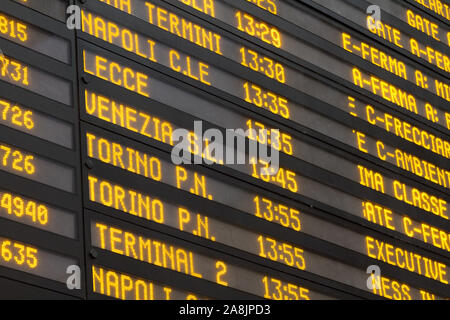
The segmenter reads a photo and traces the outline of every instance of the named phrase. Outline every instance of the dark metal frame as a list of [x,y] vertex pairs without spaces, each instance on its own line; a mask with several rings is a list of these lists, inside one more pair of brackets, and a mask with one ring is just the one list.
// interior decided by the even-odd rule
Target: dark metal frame
[[[206,212],[214,218],[258,232],[264,233],[279,239],[293,243],[318,254],[323,255],[363,270],[376,262],[382,269],[384,275],[408,283],[413,283],[421,288],[429,288],[434,292],[445,296],[448,289],[443,285],[420,276],[399,269],[377,260],[373,260],[364,255],[307,235],[286,229],[258,219],[246,213],[241,213],[237,210],[193,195],[188,192],[138,176],[87,157],[86,151],[83,147],[82,152],[85,163],[89,160],[91,169],[84,171],[84,192],[85,202],[89,208],[106,213],[114,217],[156,230],[169,234],[198,243],[206,247],[215,248],[228,254],[277,269],[283,272],[326,285],[335,282],[315,275],[290,268],[286,266],[271,262],[243,251],[214,242],[187,234],[173,228],[134,217],[89,201],[87,174],[91,174],[110,181],[118,181],[122,185],[127,186],[158,197],[167,198],[169,194],[171,199],[178,199],[177,203],[188,206],[194,210],[198,209],[201,212]],[[166,161],[170,161],[170,154],[151,148],[91,125],[83,125],[82,133],[88,130],[92,133],[152,155]],[[220,180],[229,184],[242,184],[228,176],[232,176],[231,171],[225,176],[208,169],[197,166],[195,171]],[[383,235],[359,228],[354,224],[341,220],[340,224],[363,233],[371,234],[384,241],[393,241]],[[372,294],[340,284],[335,284],[335,288],[364,297],[372,296]],[[264,195],[268,193],[260,189],[256,193]],[[275,192],[270,185],[263,188]],[[414,248],[416,252],[423,254],[421,250]],[[248,180],[240,176],[234,176],[239,179]],[[86,243],[87,247],[90,240],[87,237]],[[297,203],[293,206],[299,207]],[[322,217],[329,217],[322,214]]]
[[[80,93],[80,101],[84,101],[84,88],[92,90],[131,105],[163,119],[170,119],[171,122],[185,128],[192,129],[194,117],[157,102],[145,98],[97,78],[92,78],[87,86],[82,83]],[[170,153],[170,147],[160,142],[130,131],[126,129],[88,115],[83,111],[81,116],[83,121],[87,122],[141,142],[164,150]],[[419,241],[400,235],[406,242],[410,242],[442,255],[442,252]],[[329,151],[335,152],[334,148],[318,142],[306,137],[301,137],[301,139],[319,145]],[[371,225],[371,227],[376,227],[368,222],[358,218],[353,215],[343,214],[346,218],[359,223]],[[165,80],[172,84],[176,84],[176,80],[172,79],[152,73],[147,70],[151,77]],[[317,202],[308,199],[303,201],[317,206]],[[225,171],[228,169],[215,166],[215,170]],[[380,228],[384,233],[393,234],[393,233],[384,228]],[[242,180],[242,175],[236,172],[233,174]],[[203,128],[214,127],[206,122]],[[230,104],[225,105],[230,108],[239,108]],[[264,184],[264,188],[271,188],[260,181],[258,185]],[[338,184],[344,178],[337,177]],[[283,159],[288,159],[293,157],[283,156]],[[294,159],[293,162],[300,163],[300,160]],[[362,189],[358,184],[354,189]],[[442,223],[441,219],[435,219],[438,223]],[[331,209],[330,213],[340,211]],[[416,216],[421,220],[424,216]],[[198,90],[195,94],[202,95]],[[324,172],[323,168],[316,171]],[[355,185],[354,181],[348,183]],[[336,183],[331,185],[336,188]],[[186,85],[186,91],[190,89]],[[326,207],[323,204],[318,207]],[[343,151],[338,153],[344,155]],[[338,189],[342,189],[337,186]]]
[[[412,207],[406,204],[387,196],[382,195],[375,191],[371,190],[365,190],[358,184],[352,181],[345,179],[340,176],[334,175],[334,178],[330,178],[330,173],[323,176],[323,178],[318,178],[318,172],[325,172],[322,170],[313,171],[310,165],[286,155],[280,155],[284,166],[290,163],[290,168],[300,168],[298,167],[309,168],[299,172],[315,180],[319,180],[331,186],[351,193],[364,199],[370,194],[371,199],[379,203],[383,203],[398,212],[409,212],[410,216],[420,221],[424,220],[436,225],[444,228],[449,224],[429,213],[423,214],[421,210]],[[151,73],[148,69],[142,66],[118,56],[112,59],[126,65],[130,65],[135,69],[147,73]],[[158,65],[152,66],[152,68],[170,75],[175,78],[180,76],[176,73]],[[107,57],[111,57],[110,53],[96,47],[86,44],[84,46]],[[96,91],[100,86],[105,86],[106,82],[92,77],[88,89],[91,84],[98,83],[95,85]],[[131,92],[117,88],[121,93],[121,99],[129,101],[126,97],[136,95]],[[203,93],[186,85],[178,84],[197,95],[202,95]],[[214,93],[214,95],[227,97],[221,92],[211,87],[209,91]],[[394,177],[393,173],[379,168],[377,170],[390,177]],[[293,197],[292,193],[289,193],[284,190],[279,191],[288,198]],[[191,81],[192,85],[198,87],[203,86]],[[348,152],[352,150],[347,145],[344,150]],[[343,157],[352,158],[342,152]],[[140,106],[146,103],[141,99]],[[162,77],[153,73],[153,77]],[[80,101],[83,101],[83,93],[80,97]],[[329,146],[326,150],[334,151]],[[397,173],[399,170],[396,168],[393,172]],[[169,80],[169,83],[174,83],[174,80]],[[84,72],[79,69],[80,75]],[[123,51],[121,55],[127,55]],[[165,77],[166,81],[171,78]],[[82,117],[86,120],[86,115]],[[95,122],[101,125],[101,122]],[[121,130],[119,128],[112,130]],[[240,105],[237,101],[235,104]],[[192,127],[192,123],[188,126]],[[139,100],[139,97],[134,98]],[[125,134],[130,136],[130,133]],[[414,186],[414,183],[409,183]],[[154,101],[152,103],[157,105]],[[186,79],[184,82],[188,82]],[[378,163],[382,162],[378,160]],[[210,99],[215,99],[210,97]]]
[[[4,53],[45,72],[72,82],[72,106],[65,105],[2,81],[0,85],[1,92],[7,92],[10,100],[71,124],[74,132],[73,149],[68,149],[8,127],[0,126],[0,137],[7,137],[5,143],[33,153],[37,155],[63,164],[72,167],[74,171],[75,188],[73,194],[69,193],[2,171],[0,173],[1,189],[10,191],[37,200],[73,213],[76,217],[76,239],[72,239],[0,217],[0,234],[9,238],[31,244],[35,246],[58,254],[76,259],[82,271],[82,284],[86,283],[84,268],[84,257],[81,185],[81,165],[79,159],[80,150],[79,137],[78,91],[76,86],[77,78],[75,66],[76,48],[75,33],[66,29],[64,24],[24,6],[9,0],[4,0],[1,10],[24,21],[38,26],[43,29],[69,41],[71,50],[70,51],[71,63],[68,65],[15,43],[0,38],[0,46]],[[43,297],[82,298],[87,294],[84,284],[81,290],[69,290],[65,284],[4,267],[0,267],[0,273],[2,277],[17,280],[54,291],[54,293],[42,291]],[[21,296],[20,289],[18,285],[16,295]],[[64,294],[58,296],[56,292]]]
[[450,26],[450,22],[447,21],[442,18],[444,17],[439,16],[439,15],[415,2],[414,0],[404,0],[407,2],[411,5],[420,10],[432,16],[436,19],[437,19],[446,24],[449,26]]
[[[282,50],[278,49],[229,25],[200,12],[175,0],[153,0],[154,4],[164,7],[173,12],[183,16],[189,13],[189,20],[196,22],[212,30],[223,34],[223,30],[227,31],[227,36],[232,34],[246,41],[246,46],[252,43],[258,46],[260,53],[262,48],[268,51],[268,55],[284,63],[281,57],[295,64],[295,68],[301,71],[313,71],[313,77],[341,85],[350,90],[355,91],[368,98],[391,108],[389,110],[397,110],[410,118],[417,119],[422,123],[425,121],[412,114],[403,111],[395,105],[376,95],[370,93],[333,74]],[[437,106],[445,101],[405,80],[400,78],[385,70],[379,68],[368,61],[348,52],[342,48],[323,39],[279,17],[273,15],[247,2],[240,2],[238,7],[258,18],[278,27],[294,37],[306,42],[326,52],[332,52],[335,57],[343,60],[400,87]],[[403,56],[410,58],[410,63],[423,66],[442,76],[443,81],[447,75],[437,67],[424,65],[418,62],[414,55],[401,52]],[[342,18],[333,14],[333,20],[329,19],[330,25],[338,26],[343,30],[351,33],[352,29],[338,23]],[[395,46],[382,44],[389,47],[385,52],[394,56],[402,56],[392,51],[397,50]],[[369,31],[358,28],[358,36],[364,38],[361,33],[372,38],[373,36]],[[100,3],[88,3],[87,7],[93,7],[101,5],[111,7]],[[376,37],[376,41],[367,38],[367,43],[381,43]],[[322,8],[316,4],[310,3],[311,6],[318,10]],[[425,122],[424,125],[436,128],[433,124]],[[305,6],[301,6],[302,10],[312,11]],[[418,38],[424,38],[424,34],[417,34]],[[221,0],[231,4],[231,0]],[[291,3],[300,6],[300,4],[291,1]],[[443,128],[436,127],[439,131]],[[281,84],[274,82],[277,86]],[[233,6],[237,6],[233,1]],[[314,15],[319,14],[315,11]]]
[[[269,88],[273,88],[273,82],[261,75],[235,63],[230,63],[229,59],[213,55],[209,52],[205,54],[204,50],[184,40],[178,38],[172,35],[169,35],[157,28],[149,25],[144,22],[120,12],[107,5],[98,4],[104,6],[102,13],[115,21],[132,21],[134,28],[138,28],[141,33],[151,34],[147,30],[152,30],[151,35],[153,38],[170,39],[165,41],[167,43],[181,43],[184,50],[204,61],[212,61],[214,65],[227,66],[222,69],[231,70],[234,75],[245,75],[245,78],[252,79],[258,79],[257,83]],[[369,135],[373,137],[381,137],[382,141],[387,141],[391,144],[397,145],[401,148],[420,157],[430,159],[435,163],[444,166],[445,159],[431,152],[418,147],[398,137],[379,128],[373,127],[364,121],[351,116],[346,113],[318,100],[302,94],[296,90],[296,96],[294,100],[301,101],[300,104],[314,106],[313,111],[337,121],[350,128],[356,127]],[[126,57],[129,59],[152,68],[200,88],[205,91],[211,92],[215,95],[232,102],[250,111],[254,114],[257,113],[269,118],[266,122],[270,121],[275,117],[267,111],[263,110],[257,110],[251,105],[235,97],[194,81],[158,64],[152,63],[116,46],[110,44],[83,33],[81,31],[78,37]],[[337,146],[346,151],[350,150],[346,145],[342,143],[303,127],[295,123],[277,117],[277,122],[312,136],[317,137],[329,144]],[[387,167],[391,170],[397,173],[401,172],[397,167],[383,162],[378,159],[369,156],[371,162],[375,162],[378,166]],[[420,183],[443,190],[445,190],[431,183],[419,179]],[[281,86],[278,92],[285,93],[291,91],[286,86]],[[414,180],[419,180],[414,175],[407,172],[403,172],[408,177]],[[395,114],[391,109],[390,113]]]
[[[150,238],[154,235],[162,241],[184,248],[220,261],[224,259],[231,264],[257,272],[270,275],[286,282],[299,283],[299,278],[273,269],[271,263],[257,264],[248,259],[248,254],[241,255],[240,251],[232,249],[227,250],[226,256],[220,248],[225,246],[214,246],[208,245],[208,241],[161,225],[156,228],[143,228],[142,225],[130,224],[128,218],[123,221],[85,209],[85,228],[88,235],[86,239],[90,241],[90,220],[97,219],[104,222],[138,234],[142,234]],[[89,254],[91,247],[86,241],[86,251],[90,264],[97,264],[140,277],[157,280],[165,279],[164,283],[209,297],[225,299],[260,299],[260,297],[234,289],[220,286],[210,281],[196,278],[156,266],[104,250],[95,248],[98,257],[94,258]],[[355,290],[347,291],[341,290],[347,286],[342,286],[337,290],[328,285],[322,285],[314,280],[303,279],[300,283],[309,289],[343,299],[362,299],[354,294]],[[366,297],[378,298],[366,292]],[[92,292],[92,284],[89,284],[89,292]]]
[[[237,265],[272,274],[287,281],[298,281],[313,290],[345,299],[381,299],[373,294],[306,272],[295,270],[287,266],[159,224],[134,217],[89,201],[87,181],[88,173],[166,197],[174,194],[180,203],[207,213],[211,217],[300,245],[312,251],[363,269],[375,262],[366,256],[327,242],[256,218],[227,206],[197,197],[187,192],[131,174],[92,159],[90,169],[85,166],[87,159],[83,132],[86,128],[145,150],[150,148],[162,158],[169,159],[171,147],[87,115],[82,108],[85,87],[134,105],[139,106],[182,127],[192,128],[193,117],[93,77],[84,75],[80,52],[85,46],[108,56],[114,55],[114,59],[175,85],[224,105],[240,113],[279,128],[303,140],[350,160],[361,162],[391,177],[403,176],[409,185],[449,194],[445,190],[370,156],[362,155],[353,148],[287,120],[274,118],[270,112],[258,109],[216,89],[198,83],[160,65],[152,63],[124,50],[78,31],[68,31],[62,23],[10,0],[5,1],[2,11],[70,40],[72,63],[67,65],[7,40],[0,39],[0,46],[5,53],[73,83],[73,104],[72,108],[4,82],[0,82],[0,88],[6,90],[10,100],[73,124],[75,138],[73,151],[0,125],[0,137],[8,136],[7,143],[71,166],[76,170],[76,194],[69,194],[0,170],[1,188],[77,213],[78,239],[73,240],[6,219],[0,218],[0,235],[32,244],[44,249],[75,258],[79,261],[82,269],[82,290],[68,290],[64,284],[0,266],[0,282],[21,281],[13,293],[24,296],[101,299],[107,297],[92,293],[91,268],[94,264],[164,283],[205,296],[223,299],[254,299],[258,297],[232,289],[219,286],[213,283],[147,264],[108,252],[96,249],[98,256],[91,253],[89,220],[93,217],[145,233],[154,232],[213,257],[226,257]],[[391,143],[406,151],[444,166],[444,160],[435,155],[333,107],[265,77],[223,57],[217,56],[195,45],[99,2],[90,0],[83,4],[69,0],[116,21],[120,21],[194,56],[268,88],[274,88],[277,92],[351,128],[357,128],[371,136]],[[219,166],[196,166],[196,171],[282,202],[351,230],[393,243],[400,241],[403,247],[450,264],[448,255],[430,245],[375,225],[355,216],[238,173],[228,168]],[[153,1],[181,15],[190,14],[190,19],[230,38],[280,61],[343,92],[427,130],[440,137],[448,137],[441,127],[425,123],[420,117],[407,113],[382,99],[302,60],[270,46],[175,1]],[[448,231],[450,224],[420,210],[370,190],[365,190],[358,184],[288,156],[281,155],[282,164],[301,169],[303,175],[338,189],[385,204],[397,212],[407,212],[415,220],[426,221]],[[245,1],[238,5],[256,17],[268,21],[312,44],[399,86],[412,90],[436,105],[438,99],[385,71],[283,20],[272,16]],[[378,261],[385,275],[448,297],[449,288],[437,282]],[[349,24],[359,35],[372,36],[367,30]],[[424,65],[438,74],[443,71]],[[424,35],[417,32],[417,39],[423,39]],[[329,22],[337,25],[335,16]],[[387,45],[393,51],[399,51],[394,46]],[[416,61],[414,56],[406,54],[411,60]],[[214,126],[208,123],[205,128]]]

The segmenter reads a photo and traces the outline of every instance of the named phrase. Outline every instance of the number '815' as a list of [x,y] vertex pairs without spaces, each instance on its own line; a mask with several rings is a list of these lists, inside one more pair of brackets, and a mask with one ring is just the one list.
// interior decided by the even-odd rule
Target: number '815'
[[0,15],[0,33],[8,36],[14,39],[18,39],[22,42],[26,42],[28,38],[27,31],[27,26],[24,24],[16,21],[5,16],[1,14]]

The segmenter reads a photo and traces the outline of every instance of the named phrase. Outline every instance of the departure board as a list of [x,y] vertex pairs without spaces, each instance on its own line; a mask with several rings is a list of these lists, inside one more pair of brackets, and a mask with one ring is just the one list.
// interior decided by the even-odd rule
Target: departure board
[[449,300],[450,294],[450,5],[444,1],[373,0],[1,0],[0,15],[0,258],[1,298],[65,297],[69,299],[102,300]]

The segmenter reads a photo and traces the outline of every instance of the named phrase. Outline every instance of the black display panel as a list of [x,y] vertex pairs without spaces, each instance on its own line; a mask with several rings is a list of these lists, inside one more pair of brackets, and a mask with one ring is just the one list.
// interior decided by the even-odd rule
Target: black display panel
[[106,269],[100,266],[92,265],[92,277],[93,281],[92,286],[92,292],[96,294],[107,296],[118,299],[127,300],[204,300],[209,298],[163,284],[158,281],[152,281],[127,274],[110,269]]
[[[227,286],[267,298],[271,297],[269,286],[271,279],[267,276],[249,271],[237,266],[228,265],[223,261],[211,259],[210,257],[203,255],[198,255],[194,252],[182,247],[178,247],[174,246],[169,242],[162,241],[158,238],[152,239],[139,234],[129,232],[97,221],[93,221],[91,226],[92,244],[93,246],[122,255],[126,255],[144,262],[187,274],[193,277],[201,278],[209,281],[213,281],[220,285]],[[323,296],[317,293],[311,292],[305,288],[296,286],[298,290],[298,299],[304,300],[315,299],[325,299],[330,297]],[[121,239],[125,236],[137,245],[138,251],[133,248],[131,252],[125,250],[127,245],[129,250],[129,244],[125,244],[125,238]],[[123,243],[124,247],[120,247],[120,243]],[[287,298],[287,295],[282,298]]]
[[450,14],[449,5],[446,3],[442,1],[438,0],[439,1],[421,0],[414,0],[417,4],[419,8],[430,11],[427,11],[435,14],[439,17],[443,19],[444,22],[448,24],[448,22],[450,19]]
[[414,56],[448,75],[450,68],[448,52],[444,46],[437,49],[428,45],[428,41],[418,40],[412,34],[416,32],[398,30],[396,27],[382,21],[375,22],[372,17],[367,17],[360,9],[355,1],[336,1],[330,6],[322,0],[311,0],[323,6],[326,6],[327,9],[340,14],[343,17],[361,26],[365,26],[370,25],[369,31],[377,37]]
[[70,56],[69,42],[67,41],[40,29],[26,22],[18,20],[14,17],[0,12],[0,33],[2,37],[22,45],[26,47],[49,56],[65,63],[70,63]]
[[430,15],[419,10],[408,4],[402,3],[398,1],[382,0],[371,1],[377,4],[384,9],[388,13],[406,23],[411,27],[427,35],[430,40],[432,39],[450,46],[449,30],[450,30],[449,26]]
[[[127,129],[131,133],[139,134],[144,140],[153,139],[172,146],[171,133],[178,126],[169,122],[164,118],[152,117],[157,120],[158,126],[151,126],[151,116],[140,108],[132,107],[113,99],[85,90],[84,96],[86,112],[102,120]],[[159,101],[163,101],[176,108],[207,120],[222,127],[232,127],[237,128],[247,125],[263,126],[258,121],[247,120],[242,114],[232,112],[219,105],[215,105],[197,95],[187,93],[156,79],[156,75],[150,75],[146,73],[140,73],[143,78],[151,79],[150,87],[158,87],[152,93],[151,98]],[[295,178],[295,173],[290,170],[286,170],[286,175],[292,175],[285,180],[294,180],[285,182],[278,176],[269,177],[258,174],[257,166],[238,166],[236,169],[262,181],[276,184],[291,192],[296,192],[329,204],[356,215],[362,215],[366,206],[364,198],[358,199],[353,196],[328,187],[304,176]],[[366,168],[360,165],[351,163],[290,136],[282,133],[280,140],[286,138],[280,146],[280,151],[315,165],[342,175],[363,185],[375,189],[375,184],[369,184],[366,175]],[[412,205],[411,198],[399,197],[398,188],[398,182],[386,178],[386,189],[377,189],[383,193],[389,193],[388,188],[392,183],[391,195],[397,196],[397,199]],[[102,161],[126,168],[125,161],[110,161],[113,159],[111,143],[105,141],[104,153],[101,159]],[[97,157],[101,154],[93,153],[93,148],[99,148],[93,144],[99,141],[95,135],[88,135],[89,156]],[[358,137],[354,143],[359,147],[365,144],[365,140]],[[170,91],[176,93],[175,98],[168,98],[163,92]],[[233,203],[243,206],[237,195]],[[211,116],[202,113],[202,109],[211,110]],[[443,219],[447,220],[445,212],[441,211]],[[218,192],[218,194],[231,194],[227,191]],[[380,143],[377,143],[379,152],[385,147],[380,148]],[[201,145],[202,141],[198,140],[195,145]],[[101,57],[105,62],[110,58]],[[443,209],[447,206],[442,201]],[[193,101],[186,105],[186,101]],[[130,172],[135,172],[132,167]],[[161,86],[166,89],[162,91]],[[327,123],[325,119],[322,123]],[[361,151],[366,149],[360,148]],[[439,213],[439,209],[435,213]]]
[[66,19],[66,9],[69,4],[69,0],[56,0],[52,1],[44,0],[12,0],[20,4],[28,7],[40,12],[53,18],[64,22]]
[[74,170],[71,168],[48,160],[44,158],[13,146],[2,143],[0,143],[0,150],[2,159],[0,169],[19,176],[69,192],[74,192],[75,185]]
[[45,230],[71,238],[76,238],[76,224],[75,215],[76,214],[53,207],[41,202],[36,201],[8,191],[2,190],[0,192],[0,215],[5,218],[13,220]]
[[[247,205],[247,211],[255,210],[255,216],[262,218],[261,207],[270,208],[273,202],[260,195],[252,195],[224,184],[183,167],[170,164],[149,149],[143,150],[125,141],[118,141],[118,137],[110,135],[106,136],[91,129],[86,130],[86,150],[87,156],[101,161],[146,178],[164,183],[210,200],[229,204],[241,202],[240,209]],[[365,284],[360,286],[366,273],[314,253],[273,237],[248,231],[243,228],[237,228],[197,214],[197,228],[194,227],[193,234],[207,238],[214,242],[218,242],[300,270],[311,272],[364,290]],[[140,190],[127,189],[96,176],[87,176],[90,200],[145,219],[181,229],[193,227],[184,226],[191,220],[192,210],[177,203],[174,205],[153,197]],[[380,259],[380,255],[374,253],[384,252],[384,244],[377,247],[378,240],[350,233],[345,236],[353,249],[374,258]],[[289,220],[292,229],[300,231],[300,213],[294,209],[280,205],[273,208],[274,213],[273,221],[286,226]],[[321,222],[312,220],[307,233],[318,234]],[[393,265],[406,267],[405,260],[402,258],[388,262]],[[330,224],[327,233],[336,233],[339,228]],[[446,276],[447,270],[445,264],[436,263],[443,269],[441,275]],[[446,284],[447,279],[442,278],[434,279]],[[424,267],[414,270],[426,276],[422,271]],[[351,274],[351,278],[345,278],[342,274]],[[395,248],[396,252],[402,252],[401,248]],[[268,213],[269,209],[265,219],[270,220]],[[406,250],[402,255],[409,255]]]
[[[78,127],[78,109],[76,95],[76,74],[74,70],[76,63],[74,47],[75,35],[65,28],[66,1],[8,1],[2,2],[0,17],[0,138],[1,157],[0,164],[0,223],[1,251],[0,272],[4,286],[1,294],[2,298],[51,299],[78,299],[86,297],[86,288],[80,284],[85,281],[81,198]],[[11,283],[17,283],[11,289]]]
[[[1,298],[164,300],[257,299],[287,300],[356,299],[439,300],[450,299],[450,134],[450,31],[448,7],[443,1],[381,0],[366,1],[280,0],[4,0],[0,9],[0,294]],[[370,4],[381,7],[381,21],[366,12]],[[177,158],[180,137],[188,143],[189,149]]]
[[0,111],[1,115],[0,120],[1,124],[43,139],[68,148],[73,148],[73,142],[74,138],[72,125],[63,121],[51,117],[11,101],[0,98]]
[[79,264],[76,260],[65,257],[43,250],[34,246],[7,238],[0,237],[0,242],[2,250],[2,256],[0,260],[0,265],[10,268],[37,275],[49,279],[61,282],[65,282],[67,278],[65,272],[70,265]]
[[70,106],[72,105],[72,96],[70,83],[53,75],[47,73],[14,58],[3,54],[0,58],[0,68],[1,66],[0,80],[16,85],[48,98],[64,104]]
[[[170,10],[163,4],[159,5],[141,0],[137,0],[122,8],[118,3],[108,3],[123,11],[135,16],[163,31],[171,34],[176,38],[181,38],[218,55],[234,60],[249,69],[256,71],[273,80],[290,86],[307,94],[319,97],[316,87],[309,88],[305,83],[310,79],[302,73],[290,68],[279,62],[230,39],[208,28],[201,24],[197,24]],[[439,108],[443,101],[424,94],[426,99],[416,95],[416,91],[410,85],[404,83],[399,86],[392,82],[382,79],[374,72],[369,72],[370,67],[365,70],[354,63],[346,61],[339,56],[333,56],[329,53],[306,42],[298,40],[289,35],[285,35],[290,39],[289,45],[282,51],[308,62],[341,78],[371,94],[381,97],[385,103],[390,103],[408,113],[417,115],[433,123],[438,123],[448,131],[448,125],[446,121],[450,116],[446,110]],[[248,79],[244,79],[224,73],[219,69],[203,64],[196,73],[201,73],[203,82],[214,87],[213,81],[217,82],[216,86],[230,94],[235,95],[246,101],[259,106],[253,99],[254,90],[248,88],[252,83],[248,83]],[[122,33],[120,26],[85,12],[82,21],[82,27],[83,31],[119,46]],[[152,61],[159,62],[158,57],[154,56],[158,47],[158,42],[140,37],[137,33],[126,29],[130,41],[125,49]],[[413,70],[406,71],[414,80],[410,79],[425,89],[430,89],[448,102],[450,98],[444,78],[427,82],[422,80],[430,78]],[[187,70],[186,57],[176,52],[164,55],[160,63],[168,65],[174,70],[195,79],[200,77]],[[337,41],[343,36],[343,48],[345,52],[351,51],[349,35],[336,35]],[[258,88],[263,103],[268,103],[270,96],[266,97],[268,88]],[[140,50],[142,42],[149,43],[149,53],[134,52]],[[223,76],[219,77],[212,76],[209,81],[203,78],[209,73],[204,69],[211,69],[211,74],[218,72]],[[253,38],[257,37],[254,27],[249,30],[240,31],[249,35]],[[278,111],[281,116],[287,117],[287,111],[280,110],[290,107],[280,106]],[[365,56],[365,48],[360,44],[359,50]],[[197,28],[198,32],[189,32],[190,28]],[[249,16],[252,25],[256,23],[253,17]],[[180,60],[186,65],[183,69],[179,64]],[[401,88],[411,87],[409,91]],[[230,6],[225,7],[234,12]],[[266,25],[261,22],[258,26]],[[275,47],[270,43],[269,48]],[[289,104],[284,100],[283,105]],[[274,48],[281,49],[281,45]],[[175,60],[171,57],[176,54]],[[265,43],[264,39],[258,39]],[[303,53],[298,56],[297,52]]]

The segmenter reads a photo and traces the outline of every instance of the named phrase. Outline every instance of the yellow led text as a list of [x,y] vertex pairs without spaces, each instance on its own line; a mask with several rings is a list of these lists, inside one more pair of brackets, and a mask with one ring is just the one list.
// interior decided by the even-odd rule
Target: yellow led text
[[430,244],[438,248],[446,251],[450,251],[450,234],[447,232],[425,223],[421,223],[414,221],[407,216],[399,217],[400,221],[396,221],[395,218],[396,217],[391,209],[383,207],[370,201],[362,202],[363,211],[363,215],[366,220],[392,230],[401,232],[409,237],[417,239]]
[[46,225],[48,222],[48,209],[45,205],[37,203],[33,201],[24,199],[20,196],[14,195],[10,193],[0,193],[0,212],[5,211],[9,215],[14,215],[15,217],[24,219],[29,218],[34,222],[41,225]]
[[95,223],[95,228],[96,236],[100,238],[100,248],[122,255],[151,264],[193,276],[193,277],[202,278],[202,274],[196,272],[196,264],[194,254],[192,251],[187,250],[159,241],[136,235],[130,232],[124,231],[120,229],[99,223]]
[[100,203],[105,206],[110,207],[135,216],[160,223],[164,223],[164,204],[160,200],[129,189],[124,188],[118,185],[97,178],[89,175],[89,196],[91,201]]
[[135,71],[130,68],[121,66],[119,64],[97,55],[95,55],[94,61],[92,69],[88,68],[87,65],[86,52],[83,50],[84,66],[84,71],[95,76],[119,86],[121,86],[131,91],[135,92],[144,96],[149,97],[148,89],[149,81],[148,76],[140,72]]
[[82,31],[112,44],[114,44],[126,50],[146,59],[156,62],[154,50],[156,43],[148,38],[144,38],[135,32],[114,23],[103,18],[82,10],[81,14],[82,26]]
[[0,165],[4,167],[9,168],[15,171],[25,173],[29,175],[33,175],[35,173],[34,156],[26,154],[18,150],[12,148],[5,145],[0,145]]
[[379,284],[373,286],[373,293],[391,300],[412,300],[410,292],[410,287],[407,285],[381,276],[373,280],[374,284]]
[[450,251],[450,234],[447,232],[425,223],[421,223],[413,222],[409,217],[403,217],[403,226],[405,234],[410,237],[414,237],[418,234],[424,243],[429,243],[438,248],[448,251]]
[[375,76],[365,76],[359,69],[355,67],[352,71],[353,83],[358,86],[362,88],[370,91],[374,94],[380,96],[386,100],[406,109],[411,112],[418,114],[417,102],[414,96],[391,84]]
[[444,3],[440,0],[415,0],[415,1],[423,6],[428,9],[445,18],[450,21],[450,7],[446,4]]
[[0,98],[0,121],[3,121],[17,127],[24,128],[31,131],[34,127],[33,112],[30,110],[25,109],[17,105],[13,105],[9,102]]
[[213,196],[209,194],[207,190],[206,177],[196,172],[190,173],[184,168],[180,166],[176,166],[175,172],[176,174],[176,185],[178,189],[189,190],[193,194],[200,196],[207,199],[212,200]]
[[196,62],[194,59],[189,56],[181,54],[176,50],[172,49],[169,53],[170,68],[175,71],[183,74],[195,80],[203,83],[209,85],[211,85],[209,78],[209,65],[205,63],[200,61]]
[[162,180],[161,162],[158,158],[150,156],[137,150],[128,147],[124,147],[117,143],[112,142],[106,139],[96,137],[94,134],[88,133],[86,135],[88,156],[99,160],[105,163],[110,164],[145,177],[158,181]]
[[[391,181],[392,187],[392,196],[401,201],[407,204],[421,209],[439,216],[445,219],[449,219],[446,214],[447,210],[447,202],[444,200],[413,187],[410,187],[400,181],[395,180]],[[360,184],[379,192],[386,193],[385,186],[384,177],[379,173],[358,164],[358,169],[360,177]]]
[[430,259],[413,252],[400,248],[368,236],[366,236],[367,255],[372,258],[382,261],[400,268],[409,270],[410,271],[445,284],[448,284],[447,266],[445,264]]
[[440,41],[439,34],[439,26],[418,14],[416,14],[412,11],[411,10],[407,10],[407,19],[408,23],[411,27],[415,28],[420,31],[427,34],[429,36],[433,37],[435,40]]
[[9,37],[13,39],[17,39],[22,42],[26,42],[28,39],[27,29],[27,25],[17,21],[13,19],[2,14],[0,14],[0,34]]
[[377,157],[386,162],[389,157],[393,159],[398,167],[410,172],[417,176],[425,179],[446,188],[450,188],[450,171],[439,167],[433,164],[401,150],[399,149],[395,149],[395,152],[389,152],[384,149],[386,149],[384,143],[380,141],[377,141]]
[[[436,50],[431,47],[427,46],[423,48],[416,39],[410,37],[409,42],[409,46],[408,50],[413,54],[420,58],[425,60],[443,70],[450,73],[450,58],[446,55]],[[380,21],[376,22],[372,16],[367,16],[368,22],[369,30],[376,35],[381,38],[392,43],[401,48],[404,48],[402,41],[402,33],[397,29],[391,26]]]
[[10,81],[19,83],[26,86],[29,86],[29,75],[28,68],[20,63],[10,59],[0,54],[0,75],[2,78],[9,79]]
[[4,239],[3,241],[0,241],[0,249],[1,255],[0,259],[7,263],[11,263],[20,266],[25,266],[31,269],[35,269],[38,265],[39,262],[37,257],[38,251],[37,249],[30,246],[13,241]]
[[197,10],[213,17],[215,17],[214,6],[214,0],[178,0],[180,1],[186,5],[187,5]]
[[[103,267],[92,266],[93,291],[97,293],[124,300],[158,300],[162,297],[166,300],[172,300],[172,292],[174,289],[168,286],[163,287],[155,283],[146,280],[133,277],[122,273],[104,269]],[[186,300],[197,300],[196,296],[191,294],[186,294]]]
[[157,26],[162,29],[189,41],[218,54],[222,55],[221,46],[221,36],[218,34],[208,30],[171,12],[170,12],[163,8],[152,4],[149,2],[145,2],[148,12],[148,22]]
[[137,110],[131,106],[125,105],[112,99],[93,92],[85,91],[85,109],[87,113],[100,119],[127,129],[138,134],[163,142],[170,145],[173,145],[172,136],[173,128],[172,124],[159,118]]
[[[382,113],[380,117],[373,107],[367,104],[365,117],[368,122],[373,125],[381,124],[381,125],[386,131],[394,134],[399,137],[440,155],[450,160],[450,142],[434,135],[411,124],[393,116],[387,113]],[[448,125],[450,130],[450,114],[448,114]]]
[[[405,63],[370,45],[364,42],[352,41],[351,35],[346,33],[342,33],[342,45],[344,49],[350,52],[360,56],[364,59],[369,61],[373,64],[402,78],[408,81],[407,73],[407,69]],[[359,44],[354,43],[359,42]]]
[[131,0],[98,0],[115,7],[121,10],[122,11],[126,12],[129,14],[131,14],[131,3],[130,5]]

